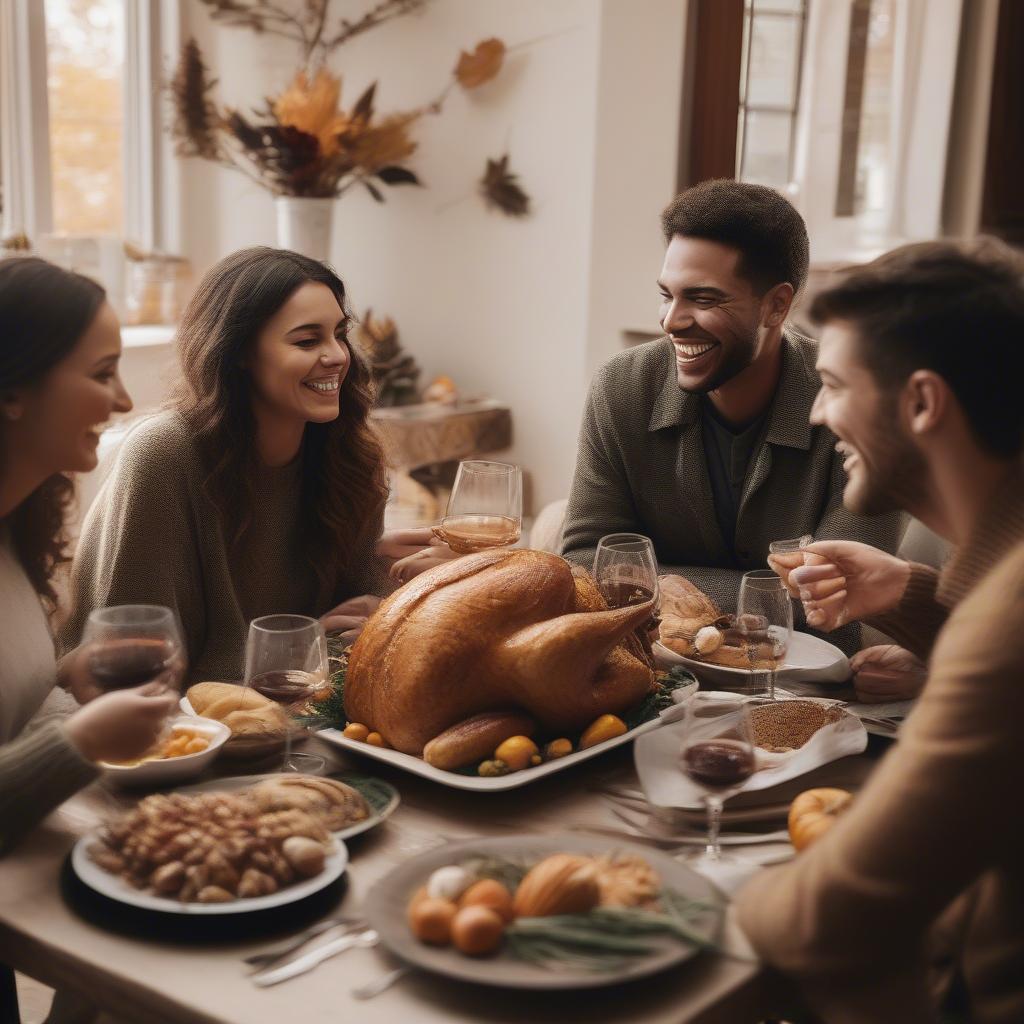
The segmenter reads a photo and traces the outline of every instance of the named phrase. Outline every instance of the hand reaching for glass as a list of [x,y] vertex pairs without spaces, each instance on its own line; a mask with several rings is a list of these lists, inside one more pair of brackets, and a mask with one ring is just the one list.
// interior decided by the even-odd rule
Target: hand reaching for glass
[[90,761],[128,761],[143,755],[160,738],[167,717],[176,707],[177,695],[159,683],[148,683],[135,688],[108,692],[92,700],[69,717],[64,727],[68,739],[84,758]]
[[867,648],[857,653],[851,660],[854,686],[858,700],[867,703],[883,703],[917,698],[923,688],[927,675],[927,666],[909,651],[897,645],[880,645]]
[[797,552],[769,555],[768,562],[783,580],[790,593],[802,601],[808,625],[826,633],[847,624],[889,611],[899,603],[910,576],[910,563],[865,544],[847,541],[819,541]]
[[388,573],[390,580],[403,584],[430,568],[461,556],[451,550],[445,542],[434,535],[430,526],[423,528],[389,531],[383,534],[376,547],[377,555],[391,562]]

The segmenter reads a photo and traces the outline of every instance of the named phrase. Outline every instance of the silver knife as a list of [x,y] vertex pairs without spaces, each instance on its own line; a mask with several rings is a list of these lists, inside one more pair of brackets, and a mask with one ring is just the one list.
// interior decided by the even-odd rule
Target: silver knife
[[340,936],[299,956],[282,966],[255,975],[252,980],[260,987],[266,987],[285,981],[309,971],[322,962],[350,948],[357,947],[367,948],[377,944],[379,936],[373,929],[366,930]]

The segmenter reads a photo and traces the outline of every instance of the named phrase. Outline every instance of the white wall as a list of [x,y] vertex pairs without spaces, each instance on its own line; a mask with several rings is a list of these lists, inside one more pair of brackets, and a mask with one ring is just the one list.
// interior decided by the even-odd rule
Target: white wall
[[[509,457],[521,463],[532,483],[533,510],[568,491],[582,402],[593,366],[617,349],[622,329],[655,324],[654,285],[662,255],[657,215],[673,194],[685,7],[677,0],[558,0],[434,0],[423,13],[392,22],[353,41],[336,54],[331,67],[342,74],[345,106],[375,77],[379,111],[417,106],[443,88],[458,52],[493,34],[515,48],[499,78],[469,95],[454,91],[440,116],[423,120],[416,131],[421,146],[411,162],[427,188],[389,190],[383,207],[362,192],[349,194],[337,205],[332,257],[360,314],[369,306],[393,316],[427,378],[447,372],[467,394],[488,393],[512,405],[515,441]],[[269,195],[228,170],[189,160],[184,173],[184,247],[199,272],[238,246],[274,243],[273,207]],[[217,79],[220,100],[246,110],[285,84],[295,69],[295,52],[287,43],[213,25],[198,0],[186,0],[185,32],[196,36]],[[535,207],[532,217],[518,222],[484,209],[475,189],[486,159],[507,151]]]

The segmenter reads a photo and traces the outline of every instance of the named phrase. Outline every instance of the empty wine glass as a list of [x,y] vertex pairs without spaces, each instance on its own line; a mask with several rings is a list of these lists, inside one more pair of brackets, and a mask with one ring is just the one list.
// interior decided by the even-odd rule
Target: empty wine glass
[[593,573],[599,589],[610,607],[615,608],[658,600],[658,567],[652,541],[643,535],[627,533],[605,535],[599,541],[596,549]]
[[[254,619],[250,624],[246,647],[245,684],[281,705],[287,714],[292,707],[304,705],[314,694],[326,687],[329,677],[326,639],[322,624],[318,620],[302,615],[280,614]],[[325,759],[315,754],[291,752],[292,725],[290,715],[285,737],[284,771],[316,772],[324,767]]]
[[746,650],[752,676],[758,666],[767,665],[768,677],[767,695],[769,700],[775,699],[775,679],[778,666],[783,663],[792,638],[793,628],[793,610],[790,595],[779,575],[769,570],[757,570],[744,574],[741,582],[737,608],[737,627]]
[[519,466],[490,461],[468,460],[459,463],[453,487],[441,525],[432,531],[457,554],[467,554],[490,548],[511,546],[520,539],[522,518],[522,478]]
[[790,554],[801,550],[805,548],[815,540],[812,534],[805,534],[796,538],[777,540],[769,543],[769,554]]
[[725,800],[738,793],[757,766],[747,702],[739,697],[729,700],[699,691],[687,702],[682,733],[683,741],[680,757],[680,769],[700,790],[707,812],[707,843],[702,853],[690,861],[697,869],[713,867],[737,862],[737,858],[722,853],[719,838],[722,808]]
[[95,609],[89,614],[83,633],[83,644],[90,673],[99,689],[106,691],[129,688],[154,680],[174,689],[179,689],[186,667],[186,656],[176,615],[168,607],[141,604],[114,606]]

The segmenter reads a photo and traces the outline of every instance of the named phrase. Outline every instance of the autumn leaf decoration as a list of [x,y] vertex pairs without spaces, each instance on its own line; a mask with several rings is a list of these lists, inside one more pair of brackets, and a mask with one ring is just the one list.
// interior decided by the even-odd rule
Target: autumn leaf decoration
[[490,38],[480,42],[472,53],[461,52],[453,73],[459,84],[467,89],[474,89],[496,77],[501,69],[506,51],[504,43],[498,38]]
[[508,170],[509,157],[507,153],[495,161],[488,158],[484,175],[480,182],[480,189],[488,207],[495,207],[509,216],[520,217],[529,214],[530,198],[519,185],[517,175]]

